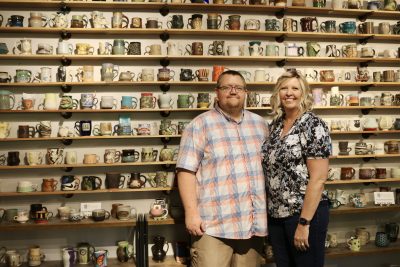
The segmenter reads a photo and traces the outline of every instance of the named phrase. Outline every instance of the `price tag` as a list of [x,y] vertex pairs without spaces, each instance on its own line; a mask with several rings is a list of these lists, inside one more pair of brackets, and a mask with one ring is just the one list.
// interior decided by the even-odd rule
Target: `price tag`
[[377,205],[382,205],[395,204],[394,192],[374,192],[374,203]]
[[81,203],[81,209],[80,207],[81,213],[84,217],[90,217],[92,215],[92,211],[96,209],[101,209],[101,202],[92,202],[90,203]]

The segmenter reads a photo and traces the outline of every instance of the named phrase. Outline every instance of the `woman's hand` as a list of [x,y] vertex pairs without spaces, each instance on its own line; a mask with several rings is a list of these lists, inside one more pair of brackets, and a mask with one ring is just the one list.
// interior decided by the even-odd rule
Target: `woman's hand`
[[309,225],[302,225],[298,224],[298,225],[295,232],[294,239],[294,245],[298,250],[302,251],[306,251],[309,247],[308,236],[309,238]]

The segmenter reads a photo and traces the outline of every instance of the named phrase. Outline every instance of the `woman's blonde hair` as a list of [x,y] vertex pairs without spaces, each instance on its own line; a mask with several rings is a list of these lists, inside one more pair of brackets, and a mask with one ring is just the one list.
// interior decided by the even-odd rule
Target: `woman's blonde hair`
[[279,77],[275,85],[272,96],[270,101],[272,110],[271,114],[274,119],[280,118],[284,113],[284,112],[279,95],[279,91],[288,80],[293,78],[297,78],[299,82],[300,86],[301,93],[300,108],[300,115],[308,111],[312,110],[313,103],[313,99],[309,85],[304,76],[299,73],[295,70],[291,70],[284,73]]

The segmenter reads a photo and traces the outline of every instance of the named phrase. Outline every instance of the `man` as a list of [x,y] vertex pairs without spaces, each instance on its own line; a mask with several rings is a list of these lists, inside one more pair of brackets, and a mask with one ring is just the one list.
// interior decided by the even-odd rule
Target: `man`
[[261,147],[268,130],[263,118],[244,109],[244,104],[247,91],[245,81],[241,74],[236,71],[229,70],[221,74],[217,82],[216,93],[216,103],[213,109],[198,116],[185,128],[181,141],[177,165],[179,189],[185,211],[185,221],[188,232],[192,235],[194,240],[191,251],[192,267],[255,267],[260,265],[260,255],[263,243],[263,238],[267,233],[267,223],[265,185],[261,163]]

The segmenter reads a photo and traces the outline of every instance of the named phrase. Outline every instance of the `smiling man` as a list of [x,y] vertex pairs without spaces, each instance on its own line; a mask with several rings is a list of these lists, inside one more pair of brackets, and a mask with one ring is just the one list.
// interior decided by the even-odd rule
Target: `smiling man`
[[245,81],[241,74],[236,71],[229,70],[220,75],[215,90],[217,96],[215,105],[213,109],[198,116],[185,128],[181,141],[177,165],[179,190],[185,210],[185,222],[187,230],[193,237],[191,255],[193,267],[255,267],[260,265],[260,258],[263,242],[263,237],[267,235],[265,184],[261,163],[261,145],[267,134],[267,126],[263,118],[244,109],[244,105],[247,91]]

